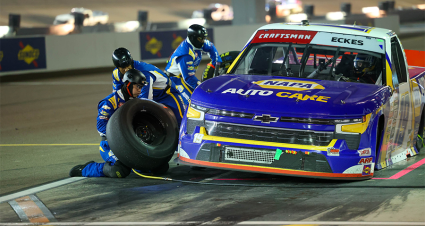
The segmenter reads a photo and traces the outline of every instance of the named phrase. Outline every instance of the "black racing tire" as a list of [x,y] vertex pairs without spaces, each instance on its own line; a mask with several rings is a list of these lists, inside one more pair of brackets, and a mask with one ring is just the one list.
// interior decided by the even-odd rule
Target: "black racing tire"
[[425,141],[423,140],[425,135],[425,124],[424,126],[425,120],[425,114],[424,110],[422,112],[421,120],[419,126],[418,133],[416,139],[416,143],[415,143],[417,151],[419,152],[424,146],[424,143]]
[[[222,60],[222,62],[219,68],[218,75],[226,74],[227,70],[236,58],[239,55],[240,51],[230,51],[222,54],[220,56]],[[215,70],[211,65],[212,62],[210,62],[205,69],[201,80],[203,82],[209,79],[214,77],[214,72]]]
[[129,167],[140,170],[152,170],[162,166],[170,160],[177,148],[178,140],[178,123],[171,109],[161,104],[148,100],[137,99],[130,100],[120,107],[111,117],[107,125],[106,131],[108,143],[112,151],[122,163]]

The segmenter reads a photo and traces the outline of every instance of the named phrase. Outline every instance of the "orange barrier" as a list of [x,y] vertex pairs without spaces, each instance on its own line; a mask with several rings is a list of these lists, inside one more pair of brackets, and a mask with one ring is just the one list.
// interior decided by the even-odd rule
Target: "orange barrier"
[[407,63],[410,66],[416,66],[425,67],[425,51],[411,50],[404,50],[405,52]]

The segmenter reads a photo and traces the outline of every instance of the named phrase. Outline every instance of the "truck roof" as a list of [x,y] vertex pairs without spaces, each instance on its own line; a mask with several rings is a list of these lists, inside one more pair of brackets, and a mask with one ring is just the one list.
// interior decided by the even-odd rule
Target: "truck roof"
[[[311,23],[308,25],[302,25],[302,23],[276,23],[272,24],[269,24],[261,27],[257,30],[268,30],[272,29],[283,30],[303,30],[308,31],[329,32],[345,34],[366,36],[386,39],[394,35],[392,30],[380,28],[364,26],[354,25],[341,25],[335,24],[315,23]],[[391,33],[391,35],[388,34]]]
[[82,13],[91,12],[92,10],[85,8],[81,7],[79,8],[73,8],[72,7],[71,12],[75,12]]

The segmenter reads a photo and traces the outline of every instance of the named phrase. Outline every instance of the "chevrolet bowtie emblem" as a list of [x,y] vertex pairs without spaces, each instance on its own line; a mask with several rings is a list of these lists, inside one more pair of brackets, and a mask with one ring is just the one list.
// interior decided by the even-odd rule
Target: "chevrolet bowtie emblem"
[[279,118],[277,117],[272,117],[269,115],[264,115],[264,114],[261,116],[256,116],[252,119],[255,121],[261,121],[261,123],[267,123],[269,124],[271,122],[277,122]]

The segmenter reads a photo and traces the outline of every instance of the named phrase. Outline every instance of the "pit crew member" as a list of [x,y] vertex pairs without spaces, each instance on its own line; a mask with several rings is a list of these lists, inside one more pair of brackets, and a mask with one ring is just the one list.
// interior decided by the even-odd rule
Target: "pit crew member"
[[[101,156],[105,162],[103,163],[97,163],[93,161],[87,162],[86,164],[74,166],[70,171],[69,175],[72,177],[80,176],[87,177],[105,177],[123,178],[129,175],[132,169],[123,164],[114,154],[110,149],[106,136],[106,127],[109,119],[115,111],[129,100],[139,96],[143,87],[146,85],[146,76],[136,69],[130,69],[125,74],[123,78],[124,85],[118,90],[109,95],[99,102],[98,106],[97,127],[98,132],[101,136],[101,140],[99,150]],[[168,170],[168,163],[160,170]]]
[[206,39],[208,35],[207,31],[202,25],[194,24],[188,28],[186,40],[181,43],[171,56],[165,69],[166,72],[178,87],[183,96],[188,100],[196,87],[200,84],[200,82],[195,75],[202,58],[202,52],[207,52],[211,60],[211,65],[214,69],[217,63],[221,63],[222,61],[213,43]]
[[113,89],[115,93],[118,90],[123,86],[122,75],[131,69],[136,69],[142,72],[146,77],[146,84],[143,88],[139,98],[147,98],[163,104],[169,107],[173,112],[176,117],[179,127],[188,102],[186,98],[183,98],[177,87],[172,80],[170,80],[166,74],[158,68],[151,64],[140,61],[134,61],[128,49],[122,47],[115,50],[112,55],[112,61],[116,67],[113,72]]

